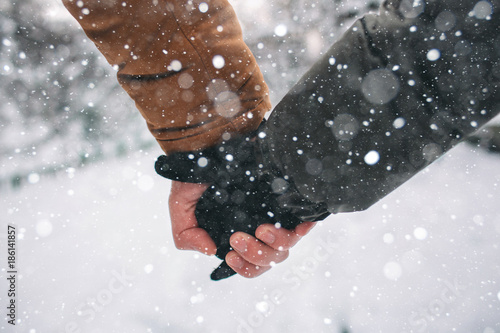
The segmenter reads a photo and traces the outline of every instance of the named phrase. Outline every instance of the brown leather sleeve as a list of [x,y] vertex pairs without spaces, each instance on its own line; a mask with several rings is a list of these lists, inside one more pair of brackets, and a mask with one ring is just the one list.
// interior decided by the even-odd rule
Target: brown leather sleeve
[[188,1],[170,0],[62,0],[65,5],[110,64],[118,69],[118,81],[132,98],[147,123],[149,129],[166,153],[203,149],[231,136],[249,132],[257,128],[266,113],[271,108],[266,85],[254,57],[243,40],[240,26],[232,8],[226,0],[198,0]]

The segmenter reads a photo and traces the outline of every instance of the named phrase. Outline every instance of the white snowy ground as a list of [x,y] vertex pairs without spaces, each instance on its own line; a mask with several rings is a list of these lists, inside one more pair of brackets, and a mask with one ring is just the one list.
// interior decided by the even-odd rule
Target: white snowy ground
[[[108,162],[54,178],[43,179],[18,191],[2,192],[0,201],[1,223],[1,315],[0,331],[38,333],[81,332],[339,332],[343,326],[353,333],[374,332],[500,332],[500,156],[473,150],[469,145],[461,145],[366,212],[333,216],[317,227],[293,249],[290,258],[260,278],[248,280],[237,276],[217,283],[209,280],[209,272],[220,260],[174,249],[171,236],[167,206],[169,182],[154,174],[153,167],[156,153],[137,153],[125,159]],[[18,300],[16,331],[5,319],[6,295],[5,273],[7,223],[14,224],[18,231]]]

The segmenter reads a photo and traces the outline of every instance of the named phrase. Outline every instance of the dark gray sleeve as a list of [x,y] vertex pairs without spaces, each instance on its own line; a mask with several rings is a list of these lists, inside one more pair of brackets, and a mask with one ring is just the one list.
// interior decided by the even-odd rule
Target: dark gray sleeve
[[358,21],[297,84],[275,109],[268,122],[266,143],[272,165],[278,168],[285,177],[293,180],[299,192],[310,201],[326,203],[331,213],[366,209],[417,173],[500,112],[499,100],[500,62],[500,0],[433,0],[384,1],[378,15],[368,15]]

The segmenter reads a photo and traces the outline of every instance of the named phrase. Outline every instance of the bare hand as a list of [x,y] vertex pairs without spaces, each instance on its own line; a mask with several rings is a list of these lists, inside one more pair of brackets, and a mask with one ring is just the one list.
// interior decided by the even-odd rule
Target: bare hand
[[176,181],[172,181],[172,185],[169,200],[169,208],[172,226],[172,230],[175,244],[178,249],[185,250],[193,250],[198,251],[207,255],[215,255],[217,249],[215,244],[207,232],[207,231],[199,227],[195,215],[195,210],[197,202],[209,185],[205,184],[185,183]]
[[239,274],[245,277],[250,278],[256,277],[271,269],[274,265],[283,261],[288,257],[290,249],[315,226],[315,222],[303,222],[292,231],[282,228],[277,228],[272,224],[264,224],[259,226],[256,231],[256,238],[242,232],[236,232],[231,236],[230,243],[234,251],[229,252],[226,256],[226,261],[231,268]]

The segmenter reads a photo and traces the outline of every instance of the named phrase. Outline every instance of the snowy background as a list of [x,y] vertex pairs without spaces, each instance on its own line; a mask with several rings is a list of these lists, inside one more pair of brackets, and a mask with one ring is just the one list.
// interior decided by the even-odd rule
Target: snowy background
[[[32,33],[26,36],[15,29],[16,6],[24,5],[18,20],[35,11],[37,1],[0,3],[2,95],[0,118],[0,237],[4,255],[0,256],[0,277],[1,331],[37,333],[82,332],[464,332],[500,333],[500,156],[466,144],[460,145],[366,212],[333,216],[321,223],[291,251],[290,258],[258,279],[233,278],[213,283],[208,275],[220,260],[174,249],[167,207],[169,181],[154,175],[153,164],[160,152],[114,80],[113,75],[64,11],[54,2],[43,2],[44,16],[31,18]],[[353,17],[374,7],[363,1],[242,1],[234,2],[250,44],[260,62],[276,102],[305,69],[339,34]],[[6,294],[6,224],[15,224],[18,232],[18,320],[14,331],[5,318]],[[68,59],[77,47],[85,48],[74,57]],[[65,41],[66,50],[55,42]],[[104,101],[100,92],[109,91]],[[45,36],[39,27],[48,27]],[[56,85],[52,75],[60,75]],[[28,45],[39,49],[22,49]]]

